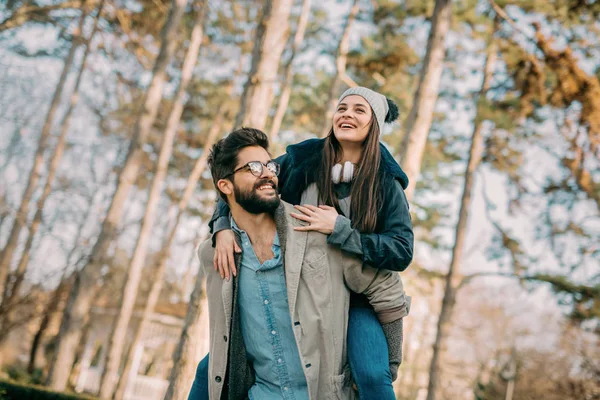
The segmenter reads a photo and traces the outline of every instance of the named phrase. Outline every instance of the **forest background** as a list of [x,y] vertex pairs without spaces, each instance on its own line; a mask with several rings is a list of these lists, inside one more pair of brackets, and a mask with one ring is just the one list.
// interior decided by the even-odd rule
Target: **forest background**
[[[216,196],[205,162],[210,145],[238,125],[252,126],[268,132],[275,156],[284,152],[286,145],[327,133],[336,99],[348,86],[367,86],[395,100],[400,109],[400,120],[384,130],[382,139],[412,181],[407,190],[416,237],[414,263],[401,275],[413,306],[405,324],[404,358],[395,387],[399,399],[600,399],[600,4],[591,0],[345,0],[317,2],[309,0],[3,0],[0,5],[0,360],[3,378],[42,385],[54,391],[84,391],[104,399],[132,396],[127,377],[146,376],[165,381],[155,398],[185,399],[198,361],[205,355],[207,335],[206,302],[194,250],[205,237]],[[144,368],[131,350],[149,339],[143,336],[162,314],[179,320],[172,346],[142,353]],[[106,327],[102,341],[92,343],[93,365],[101,366],[96,381],[80,388],[89,333]]]

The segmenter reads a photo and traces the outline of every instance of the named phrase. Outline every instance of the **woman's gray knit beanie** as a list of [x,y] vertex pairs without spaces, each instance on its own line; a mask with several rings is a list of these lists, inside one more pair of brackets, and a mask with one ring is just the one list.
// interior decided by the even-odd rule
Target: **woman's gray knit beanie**
[[382,95],[370,89],[363,87],[353,87],[346,90],[340,97],[338,101],[338,105],[345,97],[352,95],[358,95],[364,98],[370,105],[374,113],[379,126],[380,132],[383,128],[384,122],[391,122],[398,118],[398,108],[393,102]]

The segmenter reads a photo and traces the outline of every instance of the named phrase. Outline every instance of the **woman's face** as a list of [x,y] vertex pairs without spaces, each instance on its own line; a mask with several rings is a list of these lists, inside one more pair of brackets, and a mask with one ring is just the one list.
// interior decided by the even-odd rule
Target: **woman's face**
[[338,105],[333,117],[333,129],[336,139],[340,142],[363,143],[368,134],[372,117],[372,111],[370,106],[366,100],[361,96],[357,95],[351,95],[344,98]]

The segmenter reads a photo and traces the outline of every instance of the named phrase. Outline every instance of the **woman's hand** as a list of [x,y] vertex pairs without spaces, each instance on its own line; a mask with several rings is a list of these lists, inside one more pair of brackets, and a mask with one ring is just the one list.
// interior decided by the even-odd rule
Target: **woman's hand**
[[309,223],[309,226],[304,226],[294,227],[294,230],[299,231],[317,231],[326,234],[330,234],[333,232],[338,214],[337,210],[333,207],[324,205],[318,207],[311,205],[306,205],[302,206],[298,205],[294,207],[301,213],[291,213],[290,215],[295,218]]
[[235,235],[231,229],[216,232],[215,241],[214,268],[220,274],[222,278],[229,280],[230,278],[230,274],[237,275],[234,257],[234,250],[237,254],[242,252],[235,239]]

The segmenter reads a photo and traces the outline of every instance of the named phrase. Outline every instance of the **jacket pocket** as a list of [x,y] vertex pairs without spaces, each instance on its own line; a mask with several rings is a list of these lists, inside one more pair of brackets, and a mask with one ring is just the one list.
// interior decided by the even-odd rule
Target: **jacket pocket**
[[321,275],[327,271],[327,253],[316,253],[313,257],[309,256],[305,260],[302,266],[302,271],[304,275],[309,276]]
[[356,399],[358,398],[355,392],[352,388],[351,381],[347,373],[343,373],[343,374],[331,377],[330,380],[332,388],[333,394],[333,399],[339,400],[343,400]]

